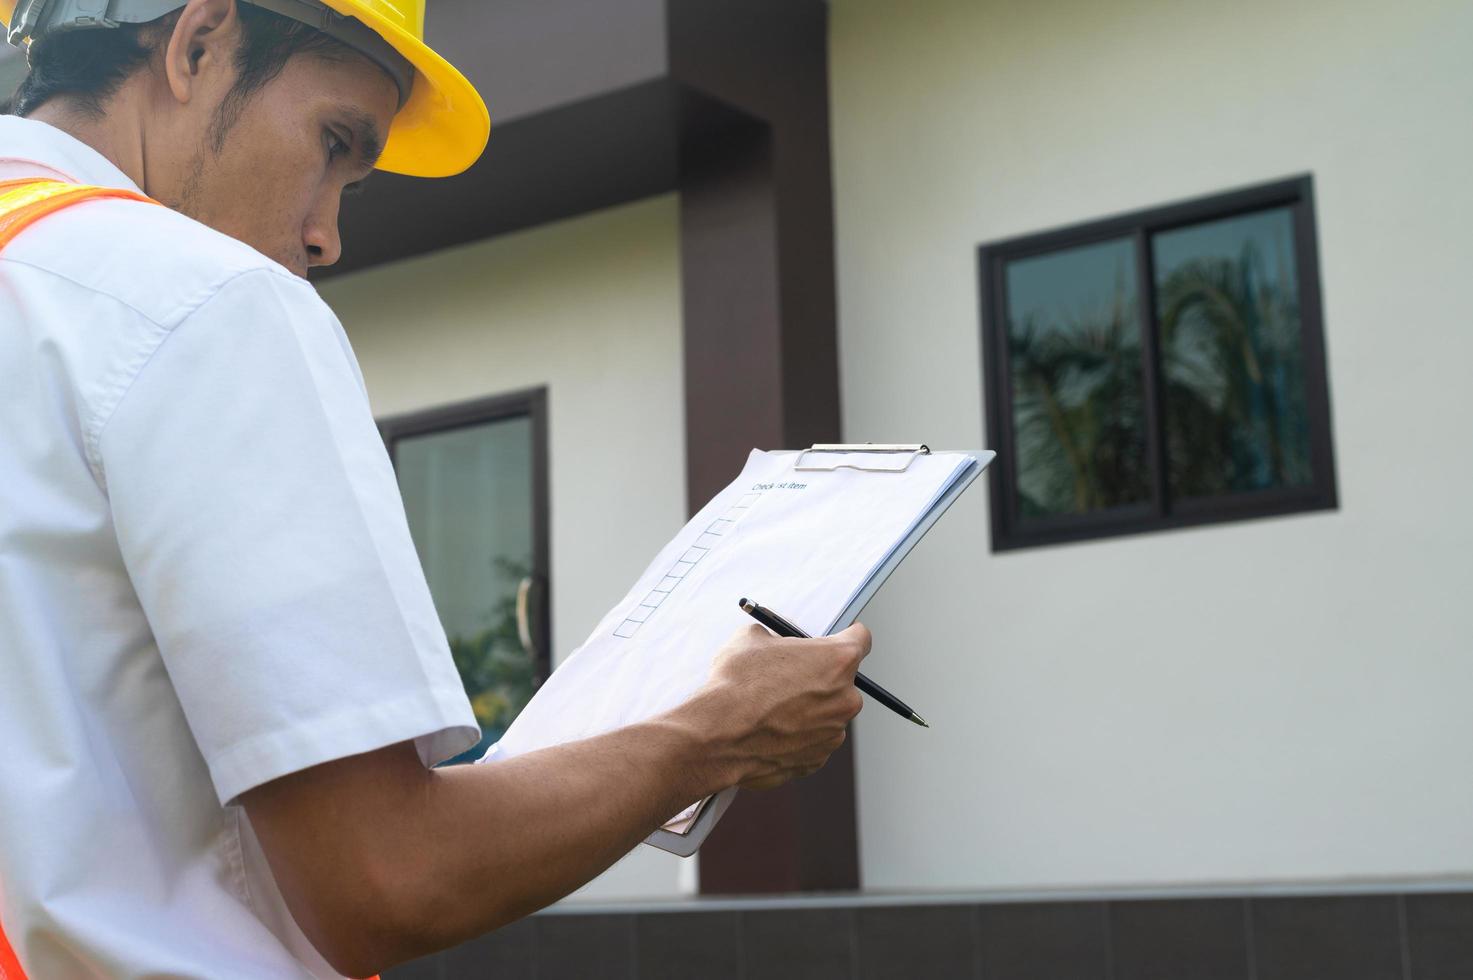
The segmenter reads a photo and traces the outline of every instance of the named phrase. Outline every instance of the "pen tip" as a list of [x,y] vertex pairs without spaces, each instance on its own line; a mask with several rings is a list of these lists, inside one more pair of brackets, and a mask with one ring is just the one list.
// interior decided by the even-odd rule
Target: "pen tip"
[[750,611],[750,608],[754,605],[748,598],[744,597],[739,600],[739,607],[746,611]]
[[931,726],[920,716],[912,712],[911,720],[920,726],[930,728]]

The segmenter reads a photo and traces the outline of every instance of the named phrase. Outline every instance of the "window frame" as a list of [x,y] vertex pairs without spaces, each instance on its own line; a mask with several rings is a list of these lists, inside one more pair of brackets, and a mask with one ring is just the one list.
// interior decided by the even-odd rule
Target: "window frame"
[[403,438],[437,434],[467,427],[522,417],[530,418],[532,431],[532,502],[533,578],[541,600],[532,604],[531,625],[541,638],[534,668],[534,686],[544,683],[552,671],[552,639],[551,624],[547,393],[546,387],[536,387],[382,418],[375,420],[397,477],[396,443]]
[[[998,455],[991,473],[991,550],[995,552],[1154,531],[1337,508],[1338,503],[1323,321],[1312,176],[1308,174],[980,245],[978,259],[985,424],[990,443]],[[1294,235],[1293,248],[1299,294],[1306,408],[1313,480],[1305,487],[1262,490],[1177,501],[1168,497],[1164,420],[1161,399],[1159,344],[1151,237],[1162,232],[1278,207],[1289,208]],[[1064,515],[1022,522],[1019,517],[1012,381],[1008,347],[1006,265],[1016,260],[1121,238],[1131,239],[1135,253],[1147,450],[1152,490],[1148,501],[1100,513]]]

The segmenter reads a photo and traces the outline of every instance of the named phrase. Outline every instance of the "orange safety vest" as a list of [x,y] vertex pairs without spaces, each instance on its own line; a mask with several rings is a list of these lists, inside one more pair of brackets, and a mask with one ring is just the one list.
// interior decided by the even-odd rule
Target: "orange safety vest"
[[26,980],[15,954],[2,932],[0,932],[0,980]]
[[[22,178],[0,182],[0,250],[4,249],[18,234],[40,219],[56,211],[88,200],[108,198],[130,199],[155,204],[161,203],[143,194],[125,189],[75,184],[43,178]],[[27,980],[14,951],[0,928],[0,980]]]

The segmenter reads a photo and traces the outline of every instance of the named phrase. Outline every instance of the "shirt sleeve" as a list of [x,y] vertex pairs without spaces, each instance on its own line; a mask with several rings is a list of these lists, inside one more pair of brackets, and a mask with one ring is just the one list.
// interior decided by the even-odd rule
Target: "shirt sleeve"
[[480,734],[454,665],[411,539],[396,480],[369,408],[358,367],[337,319],[308,283],[267,268],[239,275],[167,333],[137,374],[100,433],[98,455],[121,552],[171,680],[223,804],[267,780],[314,765],[413,739],[426,766],[473,746]]

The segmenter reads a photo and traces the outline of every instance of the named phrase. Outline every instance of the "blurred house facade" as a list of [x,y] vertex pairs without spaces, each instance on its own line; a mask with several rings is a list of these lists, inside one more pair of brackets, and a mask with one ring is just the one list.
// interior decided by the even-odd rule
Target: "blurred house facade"
[[[925,976],[1016,946],[1061,977],[1109,955],[1120,977],[1185,935],[1181,976],[1216,976],[1310,955],[1337,976],[1429,976],[1438,963],[1467,963],[1473,854],[1472,716],[1464,694],[1473,682],[1473,626],[1466,607],[1473,525],[1459,505],[1473,471],[1462,449],[1473,338],[1454,291],[1473,255],[1467,170],[1472,10],[1458,2],[1195,5],[836,0],[827,9],[829,97],[841,440],[988,446],[980,246],[1307,176],[1319,292],[1334,505],[1295,513],[997,551],[988,492],[978,487],[909,560],[863,617],[878,637],[867,671],[902,692],[936,727],[919,735],[882,711],[866,711],[852,738],[858,873],[868,900],[812,899],[858,933],[855,962],[872,963],[885,930],[937,951],[964,927],[975,934]],[[687,516],[682,201],[679,189],[329,280],[321,287],[353,338],[377,412],[390,416],[519,389],[547,389],[553,656],[571,651]],[[675,910],[702,888],[691,863],[641,847],[559,911]],[[886,920],[872,902],[923,904]],[[715,917],[760,908],[709,904]]]

